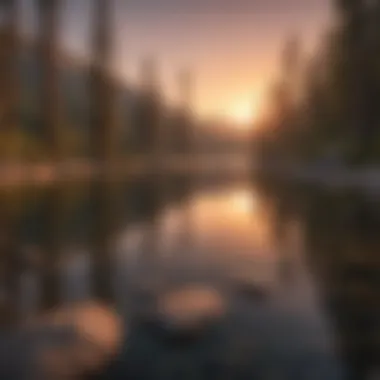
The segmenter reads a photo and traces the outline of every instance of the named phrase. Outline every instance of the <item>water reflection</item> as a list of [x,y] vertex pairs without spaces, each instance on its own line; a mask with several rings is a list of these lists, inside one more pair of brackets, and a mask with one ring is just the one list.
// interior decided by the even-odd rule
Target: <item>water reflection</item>
[[[219,377],[244,378],[311,378],[336,379],[344,369],[354,379],[365,379],[375,368],[379,358],[379,258],[377,254],[380,243],[377,232],[380,221],[380,210],[377,202],[356,194],[336,193],[296,188],[282,184],[231,184],[216,187],[193,179],[152,177],[140,182],[108,182],[68,185],[63,188],[31,189],[22,193],[17,202],[9,202],[9,193],[2,192],[0,198],[6,212],[0,222],[1,272],[2,305],[14,305],[23,318],[44,308],[97,298],[113,304],[132,326],[132,333],[116,373],[131,373],[136,378],[157,378],[159,372],[167,379],[189,372],[198,377],[211,378],[210,366]],[[160,297],[192,286],[212,289],[223,297],[223,317],[213,331],[193,347],[179,352],[146,329],[146,322],[156,319]],[[190,315],[200,305],[192,299],[187,305],[176,304],[170,310],[188,310]],[[142,357],[151,364],[143,366]]]
[[44,197],[42,208],[42,221],[41,225],[43,233],[42,246],[42,250],[41,281],[40,285],[41,289],[41,307],[45,309],[49,309],[56,306],[60,301],[61,296],[60,291],[60,273],[61,249],[63,241],[62,232],[62,223],[65,217],[64,200],[65,195],[63,189],[56,186],[48,189]]

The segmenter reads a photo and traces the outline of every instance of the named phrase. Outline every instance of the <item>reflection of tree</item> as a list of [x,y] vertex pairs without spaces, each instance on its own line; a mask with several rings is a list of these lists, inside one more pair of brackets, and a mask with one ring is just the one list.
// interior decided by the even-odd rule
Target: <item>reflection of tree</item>
[[92,270],[91,280],[93,292],[95,297],[112,302],[114,298],[114,294],[112,286],[113,278],[112,279],[113,267],[113,252],[114,236],[117,226],[120,194],[118,183],[104,180],[93,184],[90,190],[93,202],[92,202],[94,214],[93,215],[93,227],[91,239],[92,262],[91,260]]
[[[271,216],[270,223],[272,227],[272,239],[275,243],[275,249],[278,255],[278,272],[279,280],[285,285],[293,282],[300,270],[299,266],[301,257],[298,255],[303,253],[303,249],[301,239],[300,225],[302,222],[302,216],[299,212],[299,208],[302,203],[302,200],[293,189],[284,183],[276,183],[273,191],[273,184],[267,185],[262,189],[262,198],[266,200],[265,205],[266,212]],[[277,194],[279,189],[281,189],[279,197]]]
[[64,190],[57,185],[52,187],[47,190],[46,196],[43,207],[43,234],[44,238],[42,244],[43,259],[41,287],[42,297],[42,307],[47,309],[55,306],[59,303],[61,291],[60,286],[60,267],[62,236],[62,231],[64,215]]
[[176,251],[180,254],[182,250],[186,255],[192,255],[194,250],[193,251],[194,238],[193,231],[194,227],[193,223],[192,206],[192,193],[193,179],[191,175],[183,175],[174,177],[173,182],[173,187],[178,189],[173,190],[178,192],[181,211],[181,217],[178,224],[181,224],[177,227],[178,233],[178,240],[176,246]]
[[366,201],[359,197],[351,196],[341,199],[332,196],[325,197],[321,196],[312,200],[308,215],[307,229],[310,258],[315,270],[323,282],[327,307],[332,316],[340,344],[342,354],[351,369],[353,379],[362,379],[367,377],[379,359],[378,355],[379,349],[378,335],[380,331],[380,320],[378,314],[378,295],[380,291],[379,281],[380,273],[378,254],[380,247],[377,234],[379,225],[378,210],[371,201]]
[[19,267],[20,259],[19,255],[17,233],[17,221],[11,213],[11,211],[5,201],[1,206],[2,212],[0,223],[0,327],[2,323],[12,323],[16,320],[17,314],[17,306],[19,286]]
[[379,346],[380,320],[378,312],[378,296],[380,292],[380,263],[378,255],[380,248],[378,233],[380,222],[380,210],[374,201],[352,193],[328,193],[312,188],[302,187],[276,182],[263,186],[268,198],[273,199],[276,212],[277,228],[280,239],[284,232],[284,228],[289,220],[298,219],[304,222],[306,260],[310,270],[317,279],[325,306],[334,327],[339,351],[351,374],[352,379],[365,379],[379,361]]
[[160,224],[162,215],[162,210],[167,194],[167,176],[163,173],[153,173],[149,180],[149,189],[152,211],[151,216],[148,221],[143,243],[143,250],[142,248],[143,256],[142,258],[143,262],[143,266],[148,272],[147,277],[152,276],[152,278],[157,278],[157,274],[160,256],[161,244],[160,238],[161,226]]

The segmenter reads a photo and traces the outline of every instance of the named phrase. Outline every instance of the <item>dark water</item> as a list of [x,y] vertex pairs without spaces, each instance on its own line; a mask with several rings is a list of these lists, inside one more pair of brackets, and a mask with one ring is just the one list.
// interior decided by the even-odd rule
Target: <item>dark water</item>
[[[8,308],[12,320],[25,318],[47,307],[86,299],[94,295],[113,302],[130,327],[130,334],[119,360],[111,366],[105,378],[165,379],[369,379],[376,375],[380,361],[380,234],[380,198],[340,190],[330,191],[286,184],[245,181],[229,183],[181,178],[95,184],[68,184],[62,187],[1,189],[0,237],[2,266],[3,296],[13,306]],[[227,310],[224,316],[197,339],[178,341],[166,338],[163,332],[145,323],[151,300],[168,290],[186,284],[202,284],[214,287],[224,298]]]

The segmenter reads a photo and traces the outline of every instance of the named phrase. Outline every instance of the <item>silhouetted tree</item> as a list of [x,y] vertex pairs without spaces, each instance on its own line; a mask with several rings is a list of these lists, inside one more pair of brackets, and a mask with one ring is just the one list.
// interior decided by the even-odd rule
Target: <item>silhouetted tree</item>
[[184,153],[190,153],[193,143],[193,136],[194,130],[192,124],[192,79],[191,74],[188,70],[184,70],[179,73],[178,81],[179,87],[180,107],[179,114],[178,125],[177,125],[179,137],[178,146],[179,150]]
[[[299,100],[291,113],[283,111],[288,107],[290,96],[288,84],[297,83],[293,76],[297,53],[296,43],[290,42],[287,46],[283,65],[286,81],[277,83],[275,92],[274,113],[269,124],[278,128],[268,129],[275,132],[275,138],[268,137],[268,133],[263,133],[267,151],[277,152],[280,157],[291,151],[297,153],[298,159],[311,159],[334,156],[352,163],[365,163],[378,160],[380,153],[380,135],[378,127],[380,123],[380,112],[377,104],[380,94],[380,2],[376,0],[335,0],[338,22],[322,42],[317,52],[313,55],[303,80]],[[292,113],[291,123],[285,122]],[[281,127],[287,124],[293,127]],[[306,154],[299,154],[304,150]],[[298,120],[295,124],[294,117]]]
[[93,48],[93,56],[91,72],[92,76],[91,87],[92,101],[91,116],[91,123],[93,155],[98,159],[109,161],[114,153],[115,131],[114,107],[115,102],[114,91],[114,81],[110,72],[111,67],[112,49],[112,35],[111,24],[112,6],[113,2],[109,0],[96,0],[94,3],[94,25]]
[[5,129],[12,128],[18,125],[19,107],[19,100],[18,96],[19,88],[18,78],[19,52],[20,45],[19,36],[19,3],[15,0],[2,0],[0,3],[0,9],[5,19],[5,23],[3,24],[0,36],[0,82],[1,125],[1,129]]
[[58,57],[59,52],[58,45],[58,15],[60,0],[38,0],[39,25],[40,35],[39,47],[41,60],[42,84],[41,106],[43,130],[48,156],[53,159],[61,159],[62,148],[60,142],[61,114],[61,104],[60,99]]
[[279,77],[272,87],[270,97],[271,106],[270,113],[267,123],[264,134],[261,138],[265,146],[261,147],[267,152],[261,154],[268,154],[270,149],[270,156],[279,162],[285,159],[292,159],[297,150],[296,147],[298,140],[300,125],[299,100],[300,92],[301,64],[301,49],[299,41],[295,38],[290,38],[285,44],[281,58],[280,73]]
[[132,135],[134,144],[139,152],[150,153],[153,157],[157,157],[163,145],[164,134],[162,120],[163,106],[158,86],[156,68],[155,62],[151,59],[147,59],[142,62],[141,69],[141,87],[138,100],[133,110]]

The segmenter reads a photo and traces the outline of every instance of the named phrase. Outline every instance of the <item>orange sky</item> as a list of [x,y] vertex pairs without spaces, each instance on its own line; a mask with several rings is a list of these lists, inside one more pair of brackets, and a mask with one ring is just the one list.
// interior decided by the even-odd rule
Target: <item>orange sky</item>
[[[138,80],[138,66],[143,58],[153,56],[157,61],[162,88],[169,99],[173,101],[177,99],[177,74],[183,68],[188,68],[194,73],[193,98],[194,108],[199,115],[206,116],[232,115],[237,110],[245,109],[252,100],[258,109],[271,78],[275,75],[282,46],[287,37],[298,34],[307,50],[311,50],[321,33],[325,30],[330,18],[330,0],[149,0],[112,0],[115,5],[115,66],[125,78],[134,82]],[[81,54],[86,51],[90,37],[91,0],[64,0],[63,18],[61,22],[63,39],[69,49]],[[31,0],[23,0],[29,25],[33,25],[34,18]]]
[[[138,78],[138,63],[140,57],[152,52],[157,58],[161,73],[162,86],[170,99],[176,100],[178,92],[176,80],[177,71],[182,67],[190,67],[193,73],[194,81],[193,98],[196,111],[201,115],[206,116],[231,114],[236,109],[243,109],[248,102],[256,103],[257,109],[271,79],[275,76],[283,44],[288,36],[299,34],[305,49],[310,51],[326,28],[328,14],[324,8],[319,14],[300,19],[297,25],[290,16],[266,14],[258,18],[256,24],[254,15],[234,15],[182,16],[190,22],[196,24],[203,33],[197,32],[189,36],[186,32],[186,23],[182,28],[173,26],[173,32],[180,34],[175,38],[180,48],[176,49],[175,43],[168,43],[169,37],[157,25],[157,33],[161,30],[162,35],[151,33],[156,37],[147,38],[142,45],[137,38],[130,37],[130,50],[121,55],[121,69],[127,77]],[[275,24],[282,22],[282,27],[272,27],[271,23]]]

